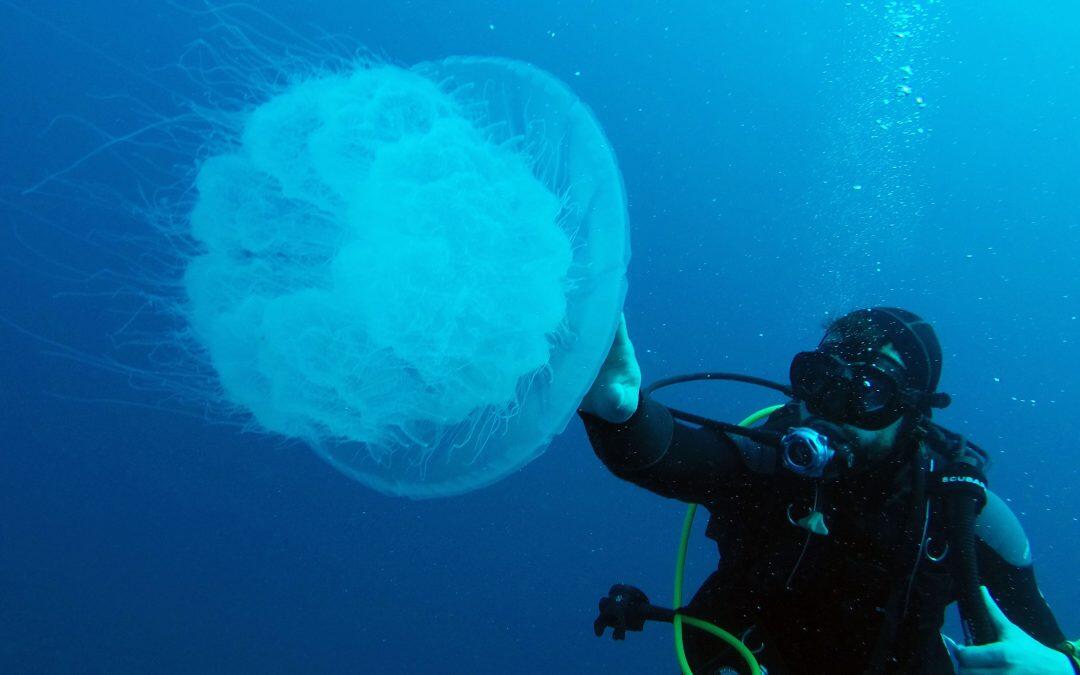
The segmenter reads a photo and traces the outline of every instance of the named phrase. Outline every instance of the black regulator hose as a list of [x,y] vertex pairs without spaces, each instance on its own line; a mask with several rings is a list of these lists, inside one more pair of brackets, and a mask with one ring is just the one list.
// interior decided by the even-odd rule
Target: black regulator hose
[[[696,381],[732,381],[755,385],[778,391],[789,398],[794,397],[790,387],[767,379],[735,373],[709,371],[679,375],[658,380],[644,387],[643,391],[647,394],[651,394],[660,389],[677,384]],[[782,434],[750,428],[705,417],[669,406],[665,406],[675,418],[700,426],[714,429],[731,434],[747,437],[756,442],[775,447],[780,445]]]
[[794,397],[790,387],[767,379],[735,373],[707,371],[674,376],[658,380],[645,387],[646,393],[651,393],[659,389],[682,383],[696,381],[732,381],[755,385],[775,390],[790,398]]
[[999,640],[982,595],[976,553],[975,520],[986,502],[986,477],[979,468],[963,461],[958,461],[944,471],[936,475],[937,488],[943,494],[951,551],[952,574],[957,587],[958,605],[966,641],[970,645],[988,644]]

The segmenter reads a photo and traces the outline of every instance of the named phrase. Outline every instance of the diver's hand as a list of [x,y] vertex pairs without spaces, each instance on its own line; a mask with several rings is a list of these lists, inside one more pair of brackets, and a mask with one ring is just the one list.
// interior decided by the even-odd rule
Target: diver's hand
[[641,373],[632,344],[629,338],[624,315],[620,315],[620,319],[612,346],[591,388],[584,398],[580,407],[581,411],[594,415],[612,423],[622,423],[631,417],[637,408],[641,378]]
[[944,636],[945,643],[957,663],[959,675],[1075,675],[1067,656],[1040,643],[1010,621],[999,608],[985,587],[981,587],[983,596],[999,638],[998,642],[976,646],[963,646]]

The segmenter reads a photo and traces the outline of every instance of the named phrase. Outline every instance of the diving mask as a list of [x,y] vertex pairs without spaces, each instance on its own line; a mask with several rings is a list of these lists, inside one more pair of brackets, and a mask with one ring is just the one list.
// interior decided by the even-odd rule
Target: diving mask
[[853,361],[844,358],[832,349],[798,353],[791,363],[790,376],[794,396],[805,403],[810,413],[839,424],[846,424],[868,430],[883,430],[909,412],[928,406],[927,395],[905,386],[907,375],[903,366],[895,359],[879,351],[868,352],[865,358]]

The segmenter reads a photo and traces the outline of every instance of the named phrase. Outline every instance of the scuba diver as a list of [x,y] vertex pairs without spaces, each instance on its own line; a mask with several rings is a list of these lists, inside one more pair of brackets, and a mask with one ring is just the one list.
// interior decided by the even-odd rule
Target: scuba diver
[[[952,399],[938,390],[943,354],[932,326],[907,310],[878,307],[854,311],[832,322],[817,348],[793,357],[789,386],[740,375],[708,373],[672,378],[645,389],[623,318],[608,356],[579,411],[596,454],[613,474],[662,496],[705,507],[711,515],[706,535],[717,542],[721,562],[686,606],[672,609],[652,605],[642,590],[619,583],[601,601],[594,629],[598,637],[610,626],[617,641],[650,621],[674,623],[683,672],[698,675],[729,673],[845,673],[1080,674],[1080,641],[1068,642],[1037,586],[1027,536],[1005,501],[986,489],[986,455],[975,443],[932,422],[932,410],[946,407]],[[662,405],[649,394],[660,386],[698,379],[740,381],[772,387],[792,400],[760,415],[766,421],[754,427],[723,423]],[[958,603],[965,645],[941,635],[946,607]]]

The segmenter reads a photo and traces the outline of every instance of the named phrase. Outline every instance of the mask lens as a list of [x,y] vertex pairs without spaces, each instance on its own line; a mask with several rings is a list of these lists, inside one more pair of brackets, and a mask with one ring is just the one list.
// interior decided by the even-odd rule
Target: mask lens
[[892,406],[895,401],[896,386],[892,379],[873,369],[859,369],[863,371],[856,374],[854,398],[857,410],[860,414],[876,414]]
[[890,369],[888,363],[878,362],[874,364],[856,364],[853,368],[852,425],[867,429],[881,429],[896,421],[903,413],[900,390],[895,368]]
[[805,402],[810,410],[815,414],[829,419],[840,420],[845,416],[850,398],[850,367],[836,356],[819,352],[804,352],[797,355],[792,363],[790,374],[793,391],[797,398]]
[[817,399],[830,388],[832,381],[836,379],[835,365],[828,356],[815,352],[804,352],[797,355],[793,360],[790,371],[791,387],[800,399]]

